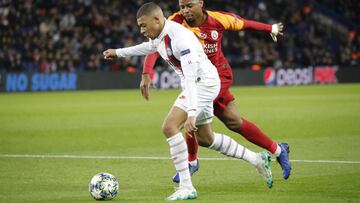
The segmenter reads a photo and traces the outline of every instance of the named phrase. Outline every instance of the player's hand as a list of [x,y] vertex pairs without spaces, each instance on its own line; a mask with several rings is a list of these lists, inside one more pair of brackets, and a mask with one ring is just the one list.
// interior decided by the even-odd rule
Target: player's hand
[[197,128],[195,124],[196,118],[195,116],[189,116],[186,121],[184,125],[185,131],[187,133],[191,134],[197,131]]
[[114,49],[107,49],[107,50],[103,52],[104,59],[109,60],[113,60],[118,58],[116,54],[116,50]]
[[142,96],[147,100],[149,100],[150,96],[150,88],[151,82],[152,82],[149,74],[142,74],[142,79],[140,84],[140,88]]
[[270,34],[274,42],[277,42],[277,36],[279,35],[283,35],[284,26],[281,22],[279,23],[273,24],[272,26],[272,30]]

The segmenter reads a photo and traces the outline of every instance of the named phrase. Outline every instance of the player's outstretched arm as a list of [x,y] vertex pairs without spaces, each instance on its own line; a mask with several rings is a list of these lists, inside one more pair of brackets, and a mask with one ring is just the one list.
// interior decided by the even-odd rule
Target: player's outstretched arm
[[154,46],[149,42],[143,42],[143,43],[133,46],[123,48],[113,49],[107,49],[107,50],[103,52],[104,58],[104,59],[108,59],[110,60],[122,57],[141,56],[156,52],[156,46]]
[[255,21],[247,20],[243,19],[244,25],[243,29],[254,30],[256,31],[269,32],[274,42],[277,42],[277,36],[279,35],[283,35],[284,25],[280,22],[272,25],[259,22]]
[[118,58],[116,54],[116,49],[108,49],[103,52],[104,59],[109,60],[113,60]]
[[272,30],[270,34],[274,42],[277,42],[277,36],[280,35],[282,36],[283,35],[284,25],[280,22],[272,25]]
[[272,37],[273,41],[277,42],[277,36],[279,35],[283,35],[283,31],[284,27],[282,23],[277,23],[272,25],[256,21],[250,20],[243,18],[240,16],[233,13],[221,12],[209,12],[210,15],[219,20],[219,22],[223,25],[226,30],[240,31],[241,30],[249,30],[262,32],[266,32],[270,33],[271,37]]

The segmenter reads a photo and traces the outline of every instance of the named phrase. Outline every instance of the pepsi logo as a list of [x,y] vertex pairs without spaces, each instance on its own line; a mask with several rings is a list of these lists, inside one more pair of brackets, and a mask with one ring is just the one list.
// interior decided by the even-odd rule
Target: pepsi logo
[[266,68],[263,74],[264,82],[266,86],[271,86],[275,85],[276,77],[276,73],[274,69],[270,68]]

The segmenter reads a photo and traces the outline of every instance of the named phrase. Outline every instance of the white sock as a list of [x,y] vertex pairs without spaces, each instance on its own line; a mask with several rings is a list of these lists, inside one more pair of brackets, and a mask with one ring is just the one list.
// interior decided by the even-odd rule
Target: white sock
[[214,133],[214,140],[212,144],[209,148],[218,151],[227,156],[233,157],[238,159],[242,159],[246,161],[255,166],[259,163],[258,162],[257,153],[254,152],[237,143],[236,141],[229,137],[223,134]]
[[281,152],[281,148],[278,144],[277,147],[277,148],[275,152],[274,151],[274,155],[277,157],[280,156]]
[[193,160],[195,161],[189,161],[188,163],[192,166],[198,165],[197,164],[197,160]]
[[191,178],[188,165],[188,157],[187,146],[185,141],[181,133],[179,133],[167,139],[168,144],[169,143],[170,147],[170,151],[171,157],[175,166],[176,170],[179,174],[180,179],[180,183],[179,186],[182,187],[182,186],[189,187],[193,187],[191,180]]

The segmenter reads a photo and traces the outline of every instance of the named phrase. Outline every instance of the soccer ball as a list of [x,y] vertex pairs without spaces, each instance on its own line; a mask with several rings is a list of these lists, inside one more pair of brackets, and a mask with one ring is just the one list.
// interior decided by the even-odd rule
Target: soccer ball
[[99,173],[92,177],[92,178],[89,185],[89,191],[92,197],[97,200],[110,200],[115,197],[118,193],[119,186],[118,185],[118,179],[114,176],[112,174],[106,173]]

